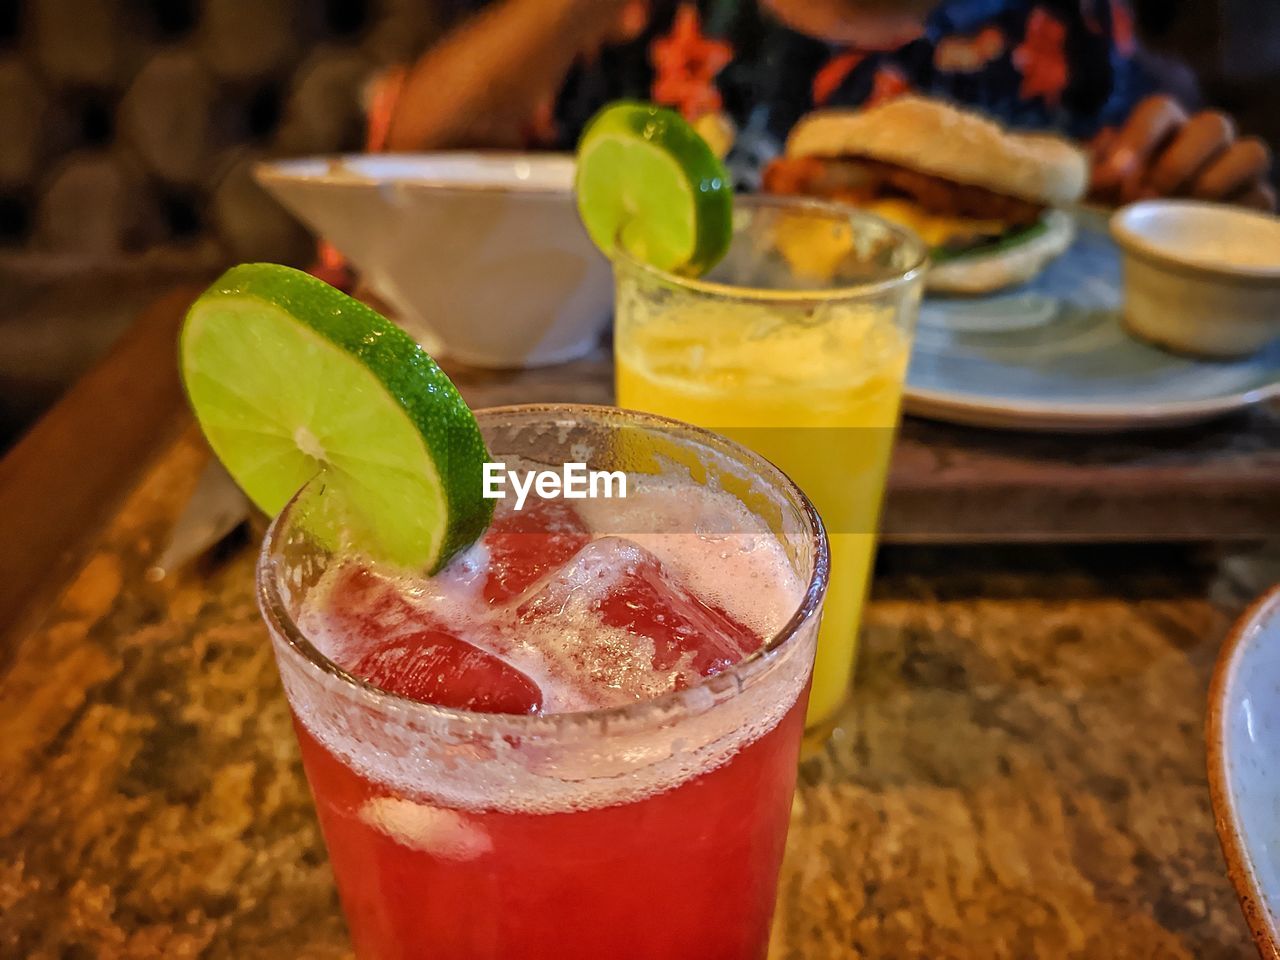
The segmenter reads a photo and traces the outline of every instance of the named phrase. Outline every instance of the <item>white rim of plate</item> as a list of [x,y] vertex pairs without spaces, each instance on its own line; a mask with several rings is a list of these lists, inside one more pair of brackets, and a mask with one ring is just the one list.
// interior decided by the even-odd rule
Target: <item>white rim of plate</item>
[[1033,429],[1071,431],[1094,431],[1120,428],[1129,425],[1185,425],[1236,412],[1280,396],[1280,379],[1275,382],[1245,391],[1201,400],[1129,405],[1020,402],[977,399],[944,391],[917,389],[908,385],[904,392],[904,407],[909,414],[978,426],[1021,426]]
[[1280,614],[1280,586],[1275,586],[1254,601],[1233,625],[1224,640],[1215,663],[1208,692],[1205,729],[1206,761],[1210,796],[1216,829],[1227,863],[1227,871],[1260,954],[1264,956],[1280,956],[1280,915],[1276,914],[1276,891],[1263,891],[1257,867],[1257,851],[1246,846],[1244,828],[1232,780],[1231,759],[1227,747],[1229,692],[1236,682],[1245,659],[1245,650],[1258,641],[1257,636],[1272,619]]

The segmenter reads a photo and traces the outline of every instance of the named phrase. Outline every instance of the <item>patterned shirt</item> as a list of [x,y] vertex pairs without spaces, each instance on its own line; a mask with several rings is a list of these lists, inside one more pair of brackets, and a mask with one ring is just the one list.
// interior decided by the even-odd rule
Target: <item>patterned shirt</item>
[[[690,120],[715,111],[728,114],[740,132],[729,163],[740,181],[753,186],[760,165],[776,154],[788,130],[803,115],[816,107],[869,105],[911,90],[977,108],[1015,127],[1053,129],[1083,140],[1122,120],[1155,85],[1136,62],[1133,23],[1127,0],[943,0],[928,17],[920,35],[891,50],[835,46],[785,28],[747,0],[653,0],[648,29],[634,41],[574,67],[550,114],[534,127],[536,145],[572,149],[585,122],[604,102],[621,97],[649,99],[681,110]],[[482,4],[463,1],[468,10]]]

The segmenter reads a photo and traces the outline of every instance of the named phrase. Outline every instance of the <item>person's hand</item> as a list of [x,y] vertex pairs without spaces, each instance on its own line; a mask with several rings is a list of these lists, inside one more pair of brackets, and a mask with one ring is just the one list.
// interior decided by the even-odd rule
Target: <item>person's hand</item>
[[1271,152],[1258,137],[1237,138],[1233,121],[1223,113],[1209,110],[1189,116],[1172,98],[1155,95],[1141,102],[1122,127],[1105,129],[1092,144],[1093,160],[1090,197],[1112,205],[1159,196],[1180,196],[1234,203],[1270,211],[1276,209],[1276,193],[1267,180],[1271,165]]
[[577,59],[598,56],[602,46],[633,40],[644,31],[648,18],[649,0],[506,0],[489,4],[432,47],[406,72],[389,113],[382,145],[393,152],[469,148],[517,148],[535,141],[554,139],[549,108]]

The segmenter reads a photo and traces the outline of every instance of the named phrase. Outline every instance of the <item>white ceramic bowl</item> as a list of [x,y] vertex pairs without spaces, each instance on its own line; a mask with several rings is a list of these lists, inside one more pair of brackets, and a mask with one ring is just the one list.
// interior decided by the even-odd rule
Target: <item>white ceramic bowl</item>
[[573,160],[568,155],[452,153],[324,157],[266,163],[255,169],[257,180],[301,219],[350,259],[376,294],[393,308],[396,320],[428,349],[480,367],[517,367],[550,364],[582,355],[593,347],[607,323],[612,301],[612,279],[608,262],[593,245],[578,220],[572,192]]
[[1215,358],[1234,358],[1255,353],[1280,334],[1280,218],[1221,204],[1183,200],[1157,200],[1137,203],[1118,210],[1111,219],[1111,233],[1124,253],[1125,323],[1134,334],[1174,351]]
[[1259,600],[1237,624],[1221,649],[1210,690],[1206,728],[1209,780],[1216,824],[1232,881],[1262,957],[1280,959],[1280,585]]

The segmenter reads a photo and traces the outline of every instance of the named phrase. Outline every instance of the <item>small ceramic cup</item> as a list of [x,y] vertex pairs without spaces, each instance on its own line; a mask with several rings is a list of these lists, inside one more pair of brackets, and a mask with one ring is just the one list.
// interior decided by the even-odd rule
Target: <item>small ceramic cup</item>
[[1280,218],[1225,205],[1187,200],[1143,201],[1118,210],[1111,218],[1111,233],[1124,254],[1125,323],[1134,335],[1175,352],[1218,359],[1240,358],[1259,351],[1280,334]]

